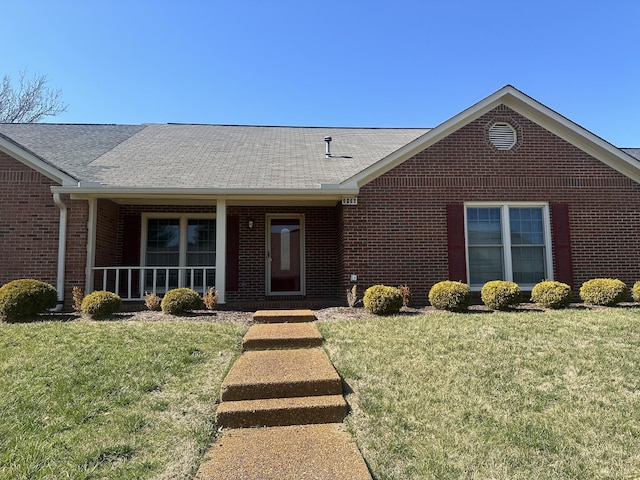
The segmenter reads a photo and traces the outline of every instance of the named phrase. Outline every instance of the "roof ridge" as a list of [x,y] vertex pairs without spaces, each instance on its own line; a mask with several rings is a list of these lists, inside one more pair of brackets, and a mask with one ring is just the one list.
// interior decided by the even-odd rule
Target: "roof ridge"
[[428,130],[433,127],[365,127],[343,126],[315,126],[293,125],[271,125],[249,124],[222,124],[192,123],[169,122],[165,124],[160,123],[144,124],[142,125],[164,126],[200,126],[233,127],[260,128],[281,128],[304,129],[330,129],[359,130]]

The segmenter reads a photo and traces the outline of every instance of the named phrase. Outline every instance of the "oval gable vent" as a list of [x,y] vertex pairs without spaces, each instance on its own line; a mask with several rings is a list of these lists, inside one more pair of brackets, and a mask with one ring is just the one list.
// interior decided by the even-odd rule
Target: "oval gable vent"
[[517,137],[516,130],[509,124],[505,122],[496,122],[489,128],[489,141],[497,150],[511,150],[515,145],[517,141]]

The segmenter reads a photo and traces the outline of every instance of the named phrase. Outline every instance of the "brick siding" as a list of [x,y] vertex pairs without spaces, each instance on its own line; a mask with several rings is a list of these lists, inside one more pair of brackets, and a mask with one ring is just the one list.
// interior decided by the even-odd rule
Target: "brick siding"
[[[2,245],[0,252],[0,284],[20,278],[35,278],[56,285],[57,277],[58,239],[60,212],[54,202],[50,188],[57,184],[45,176],[33,170],[0,151],[0,241]],[[86,255],[86,238],[87,206],[85,201],[72,201],[66,194],[60,197],[67,207],[67,226],[68,230],[65,281],[65,308],[71,306],[71,285],[84,285],[84,274]]]
[[[343,289],[348,287],[350,273],[358,274],[362,290],[371,284],[382,283],[395,286],[406,283],[411,287],[416,304],[426,304],[429,287],[448,277],[446,204],[474,201],[534,201],[567,203],[569,207],[575,290],[587,279],[598,277],[617,277],[631,285],[640,278],[640,267],[634,256],[640,247],[640,185],[511,110],[501,106],[464,127],[361,188],[357,206],[341,207],[341,273]],[[492,122],[506,120],[518,127],[519,137],[517,148],[511,151],[497,151],[487,143],[486,130]]]

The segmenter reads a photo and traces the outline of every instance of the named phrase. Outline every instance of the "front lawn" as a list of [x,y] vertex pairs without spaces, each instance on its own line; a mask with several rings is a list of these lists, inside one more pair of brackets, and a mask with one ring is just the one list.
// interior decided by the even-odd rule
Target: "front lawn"
[[600,308],[537,312],[404,315],[366,320],[319,322],[319,326],[326,339],[326,349],[339,372],[354,392],[346,396],[353,410],[346,421],[376,479],[475,479],[592,478],[627,479],[640,477],[640,309]]
[[239,341],[245,327],[238,323],[210,323],[190,321],[168,322],[119,321],[115,322],[74,321],[70,322],[39,322],[27,324],[0,324],[0,479],[98,479],[188,478],[193,475],[214,433],[213,416],[221,382],[230,364],[239,353]]

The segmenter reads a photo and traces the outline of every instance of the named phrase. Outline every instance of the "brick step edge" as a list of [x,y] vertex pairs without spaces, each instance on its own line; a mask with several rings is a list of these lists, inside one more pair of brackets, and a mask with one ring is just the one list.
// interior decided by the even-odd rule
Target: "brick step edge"
[[311,337],[304,337],[299,338],[257,338],[245,339],[242,343],[243,351],[259,350],[280,349],[311,348],[321,346],[323,342],[323,338]]
[[254,313],[253,317],[253,321],[257,323],[289,323],[312,322],[316,320],[315,314],[310,310],[259,310]]
[[223,385],[221,393],[221,399],[223,402],[230,401],[239,401],[269,399],[315,396],[342,395],[342,382],[340,377],[326,379],[320,379],[309,381],[290,381],[262,383],[261,382]]
[[216,422],[219,427],[228,428],[242,428],[299,425],[327,423],[341,423],[348,413],[347,405],[342,395],[320,396],[270,399],[222,402],[216,411]]

